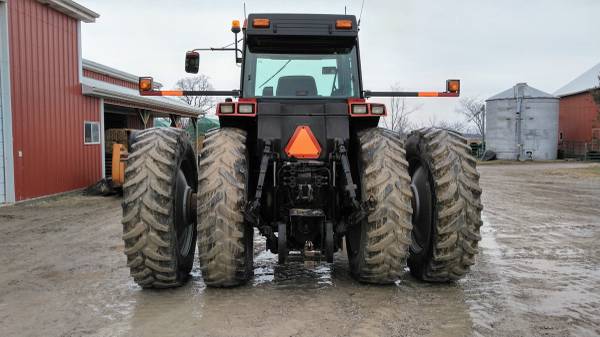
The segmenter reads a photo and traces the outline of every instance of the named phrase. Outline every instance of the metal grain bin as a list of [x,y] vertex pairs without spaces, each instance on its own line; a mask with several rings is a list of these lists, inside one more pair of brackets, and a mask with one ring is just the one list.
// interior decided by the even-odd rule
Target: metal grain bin
[[517,160],[551,160],[557,158],[559,100],[554,96],[531,87],[524,83],[518,83],[513,87],[486,100],[486,148],[495,151],[498,159]]

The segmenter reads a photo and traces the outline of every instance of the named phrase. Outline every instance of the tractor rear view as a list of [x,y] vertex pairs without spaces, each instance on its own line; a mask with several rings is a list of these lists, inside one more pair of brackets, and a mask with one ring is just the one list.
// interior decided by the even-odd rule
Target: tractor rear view
[[[454,132],[432,128],[414,131],[405,140],[398,134],[378,127],[379,121],[387,115],[385,105],[367,101],[369,97],[458,97],[460,86],[459,80],[448,80],[445,92],[375,92],[363,90],[356,17],[347,15],[276,14],[250,14],[242,28],[236,20],[231,27],[235,37],[235,47],[194,49],[186,54],[186,72],[198,73],[200,50],[232,51],[241,67],[240,89],[228,91],[158,91],[153,89],[152,78],[140,78],[140,94],[166,96],[198,95],[238,97],[220,102],[217,107],[221,128],[207,135],[198,163],[186,134],[182,130],[167,128],[148,129],[137,133],[132,141],[124,183],[123,219],[125,250],[133,279],[143,287],[172,287],[185,283],[193,264],[196,242],[203,279],[208,286],[229,287],[246,283],[253,275],[253,237],[255,228],[266,238],[267,248],[278,256],[278,262],[283,264],[291,257],[333,262],[335,252],[346,250],[352,275],[359,281],[378,284],[392,283],[400,277],[408,264],[412,275],[421,280],[445,283],[463,277],[473,263],[480,238],[481,212],[479,177],[466,140]],[[238,33],[243,36],[238,48]]]

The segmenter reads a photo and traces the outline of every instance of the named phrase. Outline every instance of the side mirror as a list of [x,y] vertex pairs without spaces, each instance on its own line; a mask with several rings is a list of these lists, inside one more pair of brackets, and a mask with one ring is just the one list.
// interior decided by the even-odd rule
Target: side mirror
[[197,52],[188,52],[186,53],[185,66],[185,70],[187,73],[191,73],[196,74],[199,72],[199,68],[200,54]]

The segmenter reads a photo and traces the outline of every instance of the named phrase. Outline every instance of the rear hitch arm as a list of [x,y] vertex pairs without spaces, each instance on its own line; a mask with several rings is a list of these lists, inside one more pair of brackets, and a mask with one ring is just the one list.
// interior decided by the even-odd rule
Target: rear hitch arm
[[260,216],[260,207],[263,189],[267,171],[269,163],[274,155],[271,149],[272,145],[271,140],[266,140],[261,161],[260,168],[257,185],[255,193],[254,199],[248,202],[246,206],[245,215],[246,220],[252,223],[258,227],[261,225]]
[[[336,139],[336,155],[341,162],[345,183],[345,189],[348,194],[351,206],[354,210],[348,217],[350,227],[351,226],[360,222],[367,216],[369,211],[375,207],[376,201],[371,197],[363,202],[359,202],[356,194],[357,186],[353,181],[347,151],[343,141]],[[346,230],[344,228],[340,230]]]
[[247,221],[259,229],[260,233],[267,239],[267,247],[277,247],[277,238],[274,233],[272,227],[262,221],[260,214],[261,201],[264,184],[269,164],[276,155],[272,150],[272,143],[270,140],[266,140],[261,161],[260,168],[256,190],[254,198],[247,203],[244,213],[245,220]]

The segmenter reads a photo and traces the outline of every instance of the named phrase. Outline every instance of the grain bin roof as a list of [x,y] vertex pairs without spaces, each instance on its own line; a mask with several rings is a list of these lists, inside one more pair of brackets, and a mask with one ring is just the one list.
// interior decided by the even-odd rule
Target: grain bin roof
[[534,88],[529,86],[525,83],[517,83],[516,85],[489,98],[485,101],[501,100],[506,99],[516,99],[517,97],[518,88],[523,87],[523,98],[530,98],[555,99],[556,97],[550,94]]
[[599,86],[600,67],[600,63],[599,63],[593,67],[576,78],[556,91],[554,94],[559,97],[563,97],[580,93],[585,92],[591,89]]

